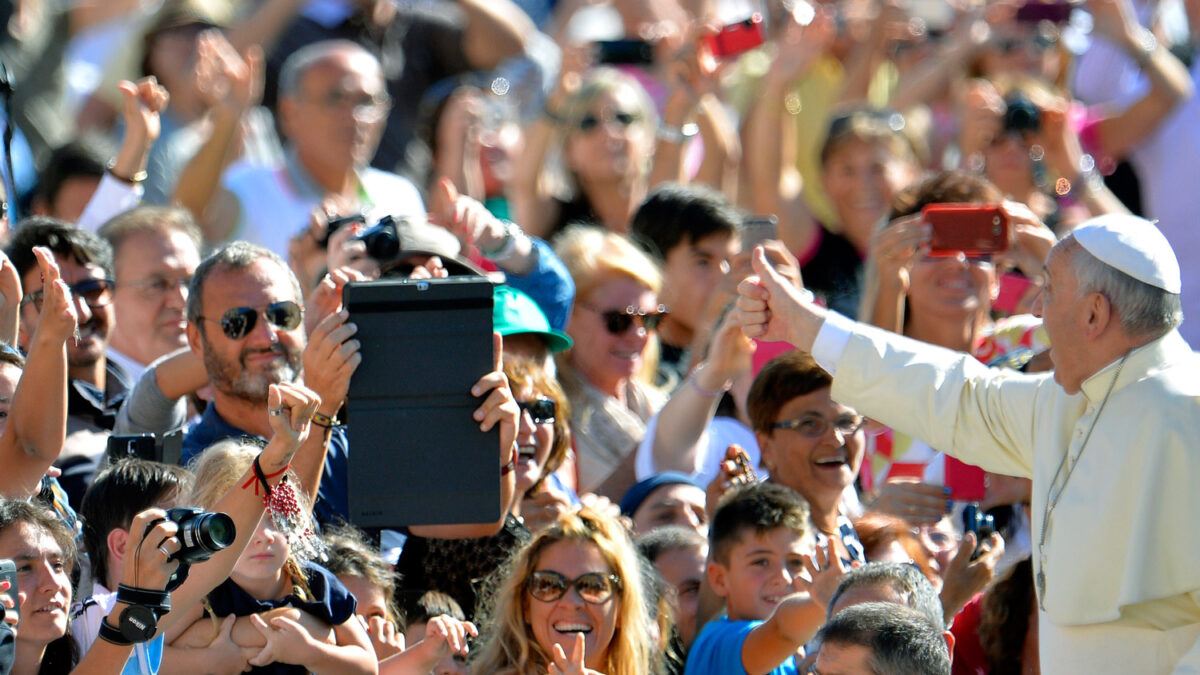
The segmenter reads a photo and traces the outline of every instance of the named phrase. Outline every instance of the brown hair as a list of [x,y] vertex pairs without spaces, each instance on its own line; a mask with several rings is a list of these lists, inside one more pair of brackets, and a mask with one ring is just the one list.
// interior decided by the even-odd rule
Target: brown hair
[[505,355],[503,369],[513,391],[528,386],[537,394],[547,397],[555,402],[554,438],[551,451],[541,472],[543,478],[557,470],[564,460],[571,444],[569,420],[571,412],[570,403],[559,382],[542,367],[531,359]]
[[770,360],[754,379],[747,397],[747,413],[750,419],[752,431],[770,433],[781,408],[797,397],[831,386],[833,378],[808,354],[798,350],[791,350]]

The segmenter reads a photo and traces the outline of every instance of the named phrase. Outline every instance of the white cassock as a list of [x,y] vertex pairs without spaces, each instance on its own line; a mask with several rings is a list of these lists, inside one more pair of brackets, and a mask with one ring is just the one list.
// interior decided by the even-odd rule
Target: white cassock
[[[986,368],[974,358],[852,322],[831,312],[812,350],[817,361],[834,375],[833,399],[988,471],[1032,478],[1033,566],[1045,579],[1039,634],[1042,672],[1051,675],[1085,673],[1200,673],[1200,528],[1194,519],[1200,519],[1200,360],[1175,331],[1130,353],[1123,364],[1115,362],[1083,382],[1081,394],[1069,395],[1047,375],[1034,376]],[[1051,490],[1060,495],[1052,510],[1042,555],[1038,548]]]

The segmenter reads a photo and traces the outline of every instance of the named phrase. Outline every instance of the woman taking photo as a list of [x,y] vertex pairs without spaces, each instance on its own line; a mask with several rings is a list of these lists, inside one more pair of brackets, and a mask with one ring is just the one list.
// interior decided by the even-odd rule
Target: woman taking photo
[[483,623],[488,627],[480,648],[474,651],[468,670],[474,675],[554,674],[572,672],[598,672],[607,675],[642,675],[657,671],[657,644],[648,611],[638,554],[624,528],[616,520],[585,508],[562,516],[517,552],[510,565],[495,574],[489,615]]

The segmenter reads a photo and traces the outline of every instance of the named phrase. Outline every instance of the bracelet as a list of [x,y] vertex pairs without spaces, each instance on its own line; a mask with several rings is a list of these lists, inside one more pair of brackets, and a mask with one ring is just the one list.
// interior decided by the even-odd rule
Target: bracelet
[[1152,31],[1143,28],[1139,33],[1136,39],[1138,50],[1133,56],[1138,65],[1143,68],[1148,65],[1153,55],[1157,51],[1159,44],[1157,38]]
[[511,256],[516,247],[517,236],[524,234],[523,230],[515,223],[507,220],[502,220],[504,227],[504,235],[500,244],[494,249],[486,250],[480,249],[480,253],[487,259],[492,261],[505,260]]
[[714,398],[723,394],[731,389],[732,385],[732,380],[726,380],[720,388],[715,390],[710,390],[703,387],[697,382],[697,375],[704,366],[699,366],[688,378],[688,383],[695,392],[706,398]]
[[115,160],[106,165],[108,173],[118,180],[130,184],[135,185],[140,184],[147,180],[149,174],[144,169],[136,172],[131,177],[122,176],[114,172]]
[[313,412],[311,419],[311,423],[329,430],[336,426],[340,426],[341,422],[335,416],[330,416],[324,415],[318,412]]
[[690,138],[696,136],[699,132],[699,125],[695,123],[687,123],[678,127],[662,124],[657,128],[656,133],[657,138],[664,141],[672,143],[679,144]]
[[117,646],[129,646],[135,643],[131,640],[127,639],[122,631],[118,628],[110,623],[106,615],[102,620],[98,635],[99,638]]
[[253,484],[256,496],[258,493],[258,486],[262,485],[266,497],[271,497],[272,489],[268,481],[270,479],[285,474],[290,467],[290,462],[278,471],[270,474],[265,474],[262,469],[260,462],[261,452],[254,460],[252,465],[253,475],[242,485],[242,489],[247,489]]

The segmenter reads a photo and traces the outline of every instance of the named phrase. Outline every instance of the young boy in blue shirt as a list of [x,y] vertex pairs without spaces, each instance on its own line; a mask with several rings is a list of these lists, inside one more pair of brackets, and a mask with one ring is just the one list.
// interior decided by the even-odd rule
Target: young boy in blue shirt
[[808,596],[809,581],[800,574],[811,564],[815,538],[811,530],[807,505],[797,493],[786,487],[769,483],[759,483],[735,490],[724,497],[710,522],[710,561],[707,568],[708,581],[715,593],[725,600],[726,616],[712,621],[704,627],[688,653],[685,675],[746,673],[750,675],[792,675],[798,673],[795,656],[823,624],[825,609]]

